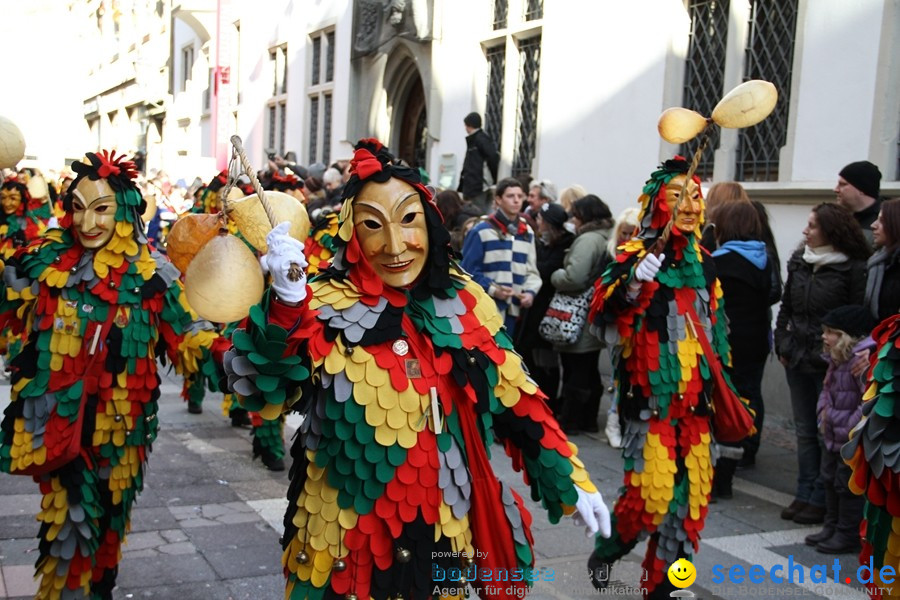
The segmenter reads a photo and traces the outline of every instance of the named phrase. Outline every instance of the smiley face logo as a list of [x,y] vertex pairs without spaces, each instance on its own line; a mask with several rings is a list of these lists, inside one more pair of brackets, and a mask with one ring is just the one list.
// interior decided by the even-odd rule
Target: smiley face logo
[[685,558],[680,558],[671,565],[668,570],[668,578],[671,584],[678,588],[686,588],[693,584],[696,578],[696,570],[693,564]]

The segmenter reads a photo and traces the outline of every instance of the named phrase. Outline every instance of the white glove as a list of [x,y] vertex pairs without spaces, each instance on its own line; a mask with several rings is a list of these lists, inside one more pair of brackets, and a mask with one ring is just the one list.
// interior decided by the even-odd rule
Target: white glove
[[58,220],[57,217],[53,216],[48,220],[47,224],[47,228],[49,229],[58,228],[59,226]]
[[[263,270],[270,273],[272,278],[271,286],[279,298],[285,302],[294,303],[302,302],[306,296],[306,275],[305,270],[308,264],[303,251],[304,247],[303,243],[291,237],[288,233],[291,224],[287,222],[282,222],[268,233],[266,237],[269,252],[259,259]],[[301,275],[298,281],[291,281],[288,276],[292,262],[301,268]]]
[[665,254],[660,254],[659,257],[649,252],[637,266],[635,270],[635,277],[638,281],[647,282],[652,281],[658,272],[665,258]]
[[610,512],[599,492],[588,493],[576,486],[578,497],[575,507],[577,512],[573,515],[574,523],[586,526],[585,533],[587,537],[592,537],[599,531],[602,538],[609,538],[611,534]]

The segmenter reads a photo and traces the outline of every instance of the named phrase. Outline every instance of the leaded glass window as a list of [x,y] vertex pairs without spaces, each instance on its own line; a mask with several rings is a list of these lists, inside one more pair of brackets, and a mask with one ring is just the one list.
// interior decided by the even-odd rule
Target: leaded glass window
[[786,142],[792,70],[798,6],[798,0],[752,0],[749,32],[745,58],[744,79],[764,79],[772,82],[778,90],[778,101],[772,114],[759,124],[739,131],[737,154],[736,179],[743,181],[777,181],[779,173],[779,152]]
[[525,21],[535,20],[543,18],[543,0],[526,0],[524,17]]
[[508,13],[508,0],[494,0],[493,30],[503,29],[507,27]]
[[512,176],[531,172],[536,146],[536,135],[540,66],[541,36],[536,36],[519,42],[520,61],[519,88],[516,140],[512,169]]
[[495,147],[499,150],[501,146],[503,111],[503,103],[505,68],[505,44],[487,50],[486,55],[488,66],[488,79],[486,109],[484,123],[484,131],[494,141]]
[[[685,72],[683,96],[683,106],[706,116],[710,115],[723,94],[725,62],[727,44],[729,0],[689,0],[688,9],[691,22],[691,27]],[[719,141],[719,129],[714,127],[709,129],[711,137],[696,171],[697,175],[704,179],[712,178],[714,162],[714,153]],[[681,146],[680,153],[688,158],[692,157],[701,142],[699,137]]]
[[310,97],[310,119],[309,142],[309,162],[311,163],[316,162],[318,147],[318,126],[319,98],[317,97]]
[[332,109],[332,94],[324,94],[323,137],[323,149],[322,162],[327,166],[330,162],[330,149],[331,131]]
[[331,31],[326,34],[326,56],[325,79],[326,82],[331,82],[334,78],[334,68],[335,46],[335,31]]
[[320,82],[320,75],[322,37],[314,37],[312,40],[312,48],[311,83],[313,85],[318,85]]

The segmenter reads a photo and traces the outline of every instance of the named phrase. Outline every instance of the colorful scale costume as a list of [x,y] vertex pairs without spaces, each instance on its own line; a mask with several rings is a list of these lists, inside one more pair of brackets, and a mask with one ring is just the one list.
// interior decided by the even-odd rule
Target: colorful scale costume
[[[179,373],[192,373],[220,340],[209,324],[198,323],[186,304],[177,268],[146,245],[138,218],[145,204],[133,182],[133,165],[105,154],[87,154],[91,164],[74,163],[81,182],[105,181],[115,193],[113,231],[106,245],[92,250],[83,247],[77,222],[73,223],[73,198],[66,198],[68,214],[61,222],[62,229],[53,230],[6,262],[0,319],[28,336],[23,352],[12,362],[12,398],[0,427],[0,469],[8,473],[20,470],[33,460],[40,465],[53,450],[58,430],[74,422],[79,410],[85,410],[81,456],[46,475],[36,476],[43,498],[38,519],[41,523],[37,575],[42,577],[38,594],[41,599],[111,598],[124,538],[129,528],[131,507],[144,482],[144,464],[158,431],[157,402],[160,394],[156,360],[164,351]],[[103,323],[109,328],[104,340],[94,337]]]
[[900,590],[895,579],[890,583],[882,583],[878,575],[882,566],[892,566],[895,572],[900,571],[900,390],[896,386],[897,375],[900,370],[900,314],[881,322],[872,335],[878,347],[870,373],[870,385],[863,399],[863,418],[852,431],[850,441],[841,449],[842,456],[853,472],[849,484],[851,491],[866,498],[860,530],[862,538],[862,550],[859,557],[861,565],[869,566],[871,560],[874,567],[875,582],[867,587],[872,598],[900,598]]
[[[52,217],[51,205],[31,197],[25,184],[19,182],[13,177],[3,182],[0,192],[9,198],[7,201],[12,202],[14,197],[18,195],[18,205],[10,215],[5,210],[0,213],[0,258],[5,261],[12,257],[16,251],[41,235],[46,231]],[[0,333],[0,350],[7,362],[13,359],[21,350],[22,342],[21,336],[16,334],[8,327],[4,327]]]
[[[636,297],[628,297],[628,284],[634,280],[635,267],[655,245],[672,214],[666,203],[666,185],[677,175],[682,182],[688,164],[676,159],[654,173],[643,190],[640,234],[619,248],[616,258],[600,279],[589,316],[593,325],[603,331],[612,351],[620,414],[625,419],[623,454],[625,462],[625,482],[613,512],[613,536],[608,539],[598,538],[589,566],[609,565],[629,552],[642,537],[651,536],[643,565],[649,578],[643,585],[651,592],[665,580],[667,568],[680,557],[690,558],[697,548],[707,513],[713,475],[711,451],[709,356],[705,356],[694,331],[702,326],[716,354],[730,361],[722,293],[711,257],[700,246],[696,235],[674,228],[664,249],[665,259],[654,281],[643,283]],[[690,323],[689,307],[693,307],[700,323]],[[664,585],[658,592],[668,598]]]
[[[291,407],[306,415],[292,450],[293,464],[283,540],[287,598],[430,598],[436,585],[457,589],[459,583],[433,582],[433,570],[466,567],[468,556],[478,568],[514,576],[512,571],[533,566],[531,518],[515,491],[496,479],[488,459],[495,436],[502,441],[517,470],[523,470],[534,499],[542,502],[553,522],[572,511],[581,490],[597,492],[580,460],[548,410],[541,392],[526,374],[490,297],[449,259],[449,237],[428,192],[411,169],[390,165],[391,155],[373,140],[356,150],[353,175],[346,189],[333,263],[310,282],[306,301],[293,308],[268,296],[253,310],[246,330],[236,330],[226,364],[230,384],[246,406],[270,418]],[[392,176],[409,182],[423,200],[430,246],[427,265],[413,286],[400,288],[386,286],[364,255],[353,223],[354,199],[367,181],[384,182]],[[512,584],[520,598],[530,584],[527,572],[524,580]],[[484,598],[505,598],[506,583],[498,595],[479,590]]]

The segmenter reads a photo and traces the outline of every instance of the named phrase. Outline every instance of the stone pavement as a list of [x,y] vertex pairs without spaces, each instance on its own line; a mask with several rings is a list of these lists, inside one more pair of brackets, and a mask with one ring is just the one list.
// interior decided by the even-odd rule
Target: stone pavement
[[[282,599],[284,586],[278,546],[288,474],[268,472],[258,461],[252,461],[249,431],[234,427],[222,416],[218,397],[208,397],[203,415],[190,415],[179,396],[180,380],[169,375],[164,379],[160,413],[161,431],[150,459],[145,489],[134,507],[132,529],[125,546],[114,598],[199,600]],[[822,555],[803,545],[803,537],[816,529],[781,520],[778,513],[791,499],[796,466],[791,433],[773,423],[764,432],[764,443],[755,469],[738,472],[733,499],[712,504],[699,554],[694,557],[698,580],[690,589],[699,598],[741,599],[756,596],[788,596],[803,598],[863,599],[859,584],[811,584],[809,569],[793,583],[728,583],[728,572],[734,566],[761,565],[767,574],[772,566],[793,563],[828,565],[828,578],[832,582],[835,557]],[[538,567],[553,568],[553,581],[538,581],[529,597],[538,600],[578,600],[601,597],[638,598],[644,543],[613,568],[610,587],[601,595],[587,581],[586,561],[593,543],[568,519],[557,525],[549,524],[543,511],[532,502],[519,474],[513,473],[504,453],[497,446],[492,462],[499,475],[518,489],[534,516],[533,530]],[[35,516],[41,498],[30,478],[0,474],[0,598],[30,598],[37,587],[32,577],[37,545]],[[602,434],[574,436],[584,460],[608,504],[613,501],[622,478],[622,460],[618,451],[608,447]],[[841,555],[841,577],[856,574],[856,556]],[[9,385],[0,385],[0,410],[8,403]],[[713,582],[714,566],[721,565],[724,583]],[[288,422],[288,438],[298,422],[292,417]]]

